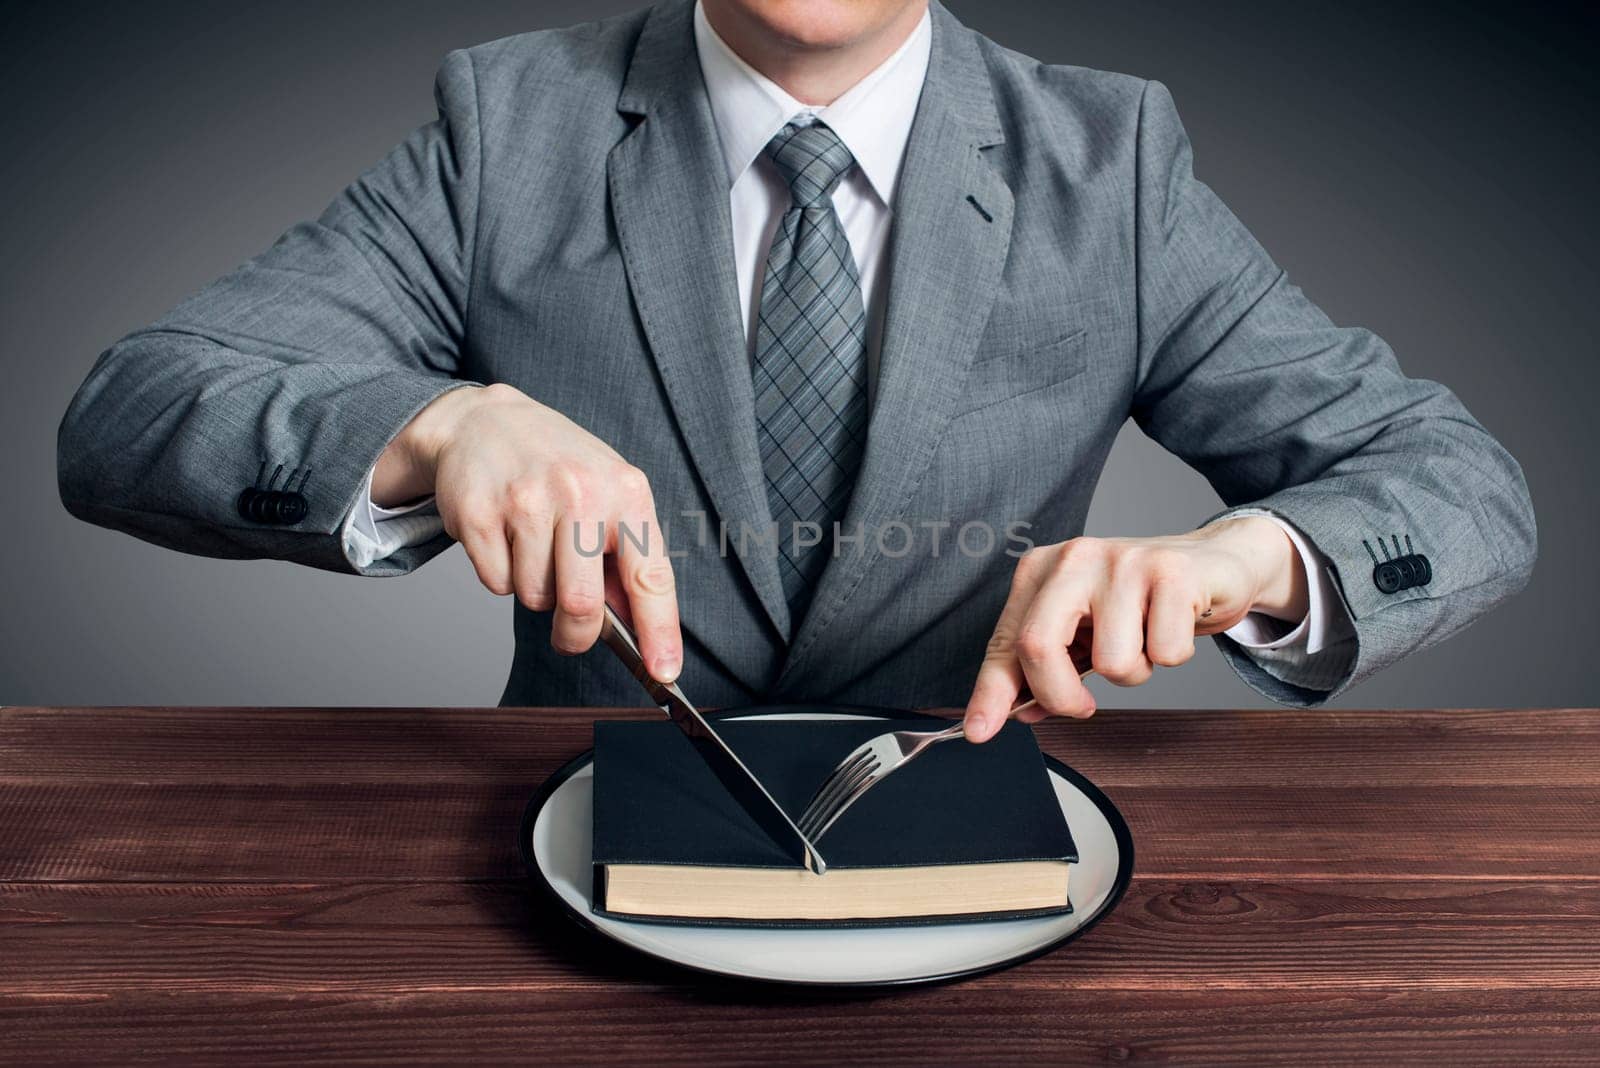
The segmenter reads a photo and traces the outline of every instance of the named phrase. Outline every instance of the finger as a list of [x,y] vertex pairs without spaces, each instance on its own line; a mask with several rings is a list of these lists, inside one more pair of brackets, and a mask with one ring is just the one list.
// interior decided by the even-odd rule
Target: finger
[[1087,571],[1065,573],[1043,587],[1029,610],[1019,642],[1019,655],[1030,690],[1039,707],[1051,714],[1084,717],[1094,712],[1094,698],[1080,680],[1080,673],[1069,652],[1069,648],[1085,618],[1095,576]]
[[1052,713],[1038,705],[1033,705],[1012,714],[1014,719],[1026,724],[1035,724],[1049,717]]
[[1196,600],[1185,586],[1171,581],[1157,581],[1151,588],[1146,626],[1145,650],[1148,660],[1155,665],[1171,667],[1187,662],[1195,653],[1195,627],[1198,609]]
[[1145,616],[1149,593],[1147,577],[1140,571],[1128,571],[1114,576],[1103,588],[1093,606],[1094,632],[1091,650],[1092,667],[1102,676],[1119,687],[1139,685],[1148,679],[1152,669],[1144,653],[1145,631]]
[[[1011,641],[1006,640],[1002,648],[997,648],[997,639],[991,639],[990,647],[994,654],[987,656],[979,671],[965,716],[965,734],[969,741],[980,743],[989,740],[1002,728],[1025,683],[1022,669],[1014,654]],[[997,625],[997,638],[1001,633]]]
[[554,535],[553,523],[531,520],[518,523],[511,528],[510,541],[513,580],[519,601],[531,611],[546,612],[554,608],[556,585],[553,562],[552,542]]
[[1023,618],[1042,578],[1042,570],[1037,553],[1030,553],[1018,562],[1010,593],[992,634],[967,707],[964,724],[966,737],[973,742],[986,742],[1002,727],[1026,682],[1016,652],[1016,637]]
[[447,532],[462,545],[472,564],[482,585],[496,595],[505,596],[513,592],[510,551],[502,519],[497,512],[484,508],[453,513],[447,523]]
[[650,674],[661,682],[673,682],[681,671],[683,654],[674,575],[663,534],[647,492],[632,518],[619,522],[617,538],[617,571],[628,603],[633,627]]
[[[1089,663],[1093,630],[1086,620],[1080,622],[1076,637],[1068,647],[1068,654],[1075,666]],[[1052,713],[1042,707],[1033,695],[1029,695],[1012,709],[1012,718],[1024,723],[1033,724],[1048,718]],[[1080,681],[1085,682],[1094,673],[1092,667],[1079,671]],[[1094,713],[1093,707],[1079,718],[1087,718]],[[1090,697],[1092,703],[1093,697],[1091,692]]]
[[552,645],[560,652],[571,655],[587,651],[598,639],[603,619],[604,591],[604,550],[612,533],[603,521],[564,516],[557,522],[554,536],[555,614],[552,624]]

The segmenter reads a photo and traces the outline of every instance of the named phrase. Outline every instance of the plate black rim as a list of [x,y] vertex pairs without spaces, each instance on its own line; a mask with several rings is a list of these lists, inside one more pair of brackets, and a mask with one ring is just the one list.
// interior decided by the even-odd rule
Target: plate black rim
[[[1020,966],[1063,947],[1087,933],[1117,907],[1131,882],[1135,848],[1125,819],[1107,795],[1081,774],[1050,754],[1042,754],[1046,765],[1082,792],[1106,817],[1118,846],[1119,860],[1112,887],[1101,904],[1076,927],[1052,941],[999,961],[944,973],[887,980],[858,981],[804,980],[744,975],[688,964],[653,953],[611,935],[572,905],[553,886],[532,852],[532,829],[540,811],[559,787],[593,760],[592,747],[574,757],[551,774],[530,799],[519,826],[519,851],[530,877],[544,897],[559,907],[565,917],[592,937],[644,959],[692,975],[728,983],[751,983],[767,987],[864,992],[946,984]],[[922,713],[861,706],[776,705],[740,707],[706,713],[714,719],[801,713],[847,714],[867,718],[941,718]]]

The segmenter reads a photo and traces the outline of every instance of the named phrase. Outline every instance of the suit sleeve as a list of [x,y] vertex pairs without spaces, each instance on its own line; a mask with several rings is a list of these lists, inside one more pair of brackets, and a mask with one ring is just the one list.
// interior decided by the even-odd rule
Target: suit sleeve
[[[1224,636],[1217,640],[1233,668],[1255,689],[1284,704],[1318,704],[1411,652],[1441,641],[1525,585],[1536,557],[1536,528],[1526,483],[1518,465],[1444,386],[1404,376],[1387,344],[1365,329],[1337,327],[1295,287],[1211,190],[1193,176],[1190,145],[1165,86],[1151,82],[1141,102],[1137,159],[1138,371],[1134,416],[1146,433],[1201,472],[1230,507],[1260,508],[1296,526],[1327,558],[1330,575],[1354,626],[1356,648],[1341,676],[1314,690],[1277,677]],[[1427,567],[1407,563],[1380,576],[1375,565],[1398,556],[1422,557]]]
[[[58,434],[58,476],[62,501],[75,516],[179,550],[216,557],[285,559],[334,570],[350,571],[338,534],[380,452],[413,415],[442,393],[458,385],[476,223],[480,153],[474,73],[468,53],[448,55],[435,82],[439,119],[422,127],[344,191],[316,221],[295,226],[266,251],[104,352],[71,403]],[[275,472],[275,490],[297,488],[305,506],[293,524],[294,512],[244,514],[239,495]],[[366,570],[380,575],[407,572],[448,545],[441,535]]]

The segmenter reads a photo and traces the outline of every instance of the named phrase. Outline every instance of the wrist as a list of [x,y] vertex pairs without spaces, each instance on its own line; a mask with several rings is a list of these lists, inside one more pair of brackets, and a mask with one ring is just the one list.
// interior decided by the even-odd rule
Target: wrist
[[481,388],[454,388],[437,397],[414,416],[391,441],[380,456],[373,471],[371,500],[380,507],[391,507],[426,496],[434,491],[439,458],[464,413],[477,402]]
[[1308,610],[1309,594],[1304,562],[1289,535],[1279,524],[1263,516],[1243,516],[1221,521],[1213,526],[1231,550],[1246,563],[1253,580],[1249,611],[1292,622],[1304,618]]

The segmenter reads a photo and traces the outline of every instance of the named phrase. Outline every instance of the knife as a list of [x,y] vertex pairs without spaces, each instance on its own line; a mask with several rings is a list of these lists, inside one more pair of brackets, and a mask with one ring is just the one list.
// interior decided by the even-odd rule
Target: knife
[[688,700],[677,685],[661,683],[649,674],[634,634],[610,606],[606,604],[600,637],[642,686],[655,704],[663,709],[689,740],[713,772],[749,815],[788,853],[794,855],[798,851],[805,867],[819,876],[826,871],[826,864],[816,848],[710,723]]

